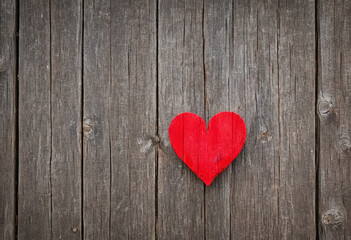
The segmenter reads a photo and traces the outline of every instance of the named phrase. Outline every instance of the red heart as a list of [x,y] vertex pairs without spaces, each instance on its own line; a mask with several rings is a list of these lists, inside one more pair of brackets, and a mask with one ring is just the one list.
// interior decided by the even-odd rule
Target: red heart
[[169,128],[169,135],[171,144],[177,155],[206,185],[210,185],[216,176],[217,176],[237,157],[245,143],[246,135],[246,128],[243,119],[237,114],[233,112],[221,112],[212,117],[207,130],[205,121],[199,116],[193,113],[186,112],[178,115],[172,121]]

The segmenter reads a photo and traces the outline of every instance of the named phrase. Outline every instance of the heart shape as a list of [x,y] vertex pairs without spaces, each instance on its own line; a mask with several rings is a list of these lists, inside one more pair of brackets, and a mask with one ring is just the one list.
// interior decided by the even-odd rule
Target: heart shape
[[193,113],[186,112],[176,116],[172,121],[169,128],[169,135],[171,144],[176,154],[206,185],[210,185],[216,176],[217,176],[237,157],[244,145],[246,138],[246,128],[243,119],[237,114],[233,112],[221,112],[212,117],[209,123],[207,130],[205,121],[199,116]]

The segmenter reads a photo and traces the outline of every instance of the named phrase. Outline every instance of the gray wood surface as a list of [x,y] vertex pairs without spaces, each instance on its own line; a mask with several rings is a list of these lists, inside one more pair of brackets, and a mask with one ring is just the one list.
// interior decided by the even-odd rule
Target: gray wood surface
[[333,2],[321,0],[318,5],[319,31],[319,36],[318,40],[319,44],[318,52],[319,56],[318,73],[318,97],[319,135],[319,153],[318,216],[319,239],[351,239],[351,176],[351,144],[350,140],[351,132],[351,77],[351,1],[335,1]]
[[[152,0],[148,1],[40,0],[3,0],[0,7],[0,239],[27,239],[351,239],[351,162],[350,80],[351,72],[351,5],[348,1],[304,0],[283,1],[233,0]],[[186,111],[196,113],[208,122],[219,111],[235,111],[245,119],[247,130],[246,144],[237,159],[208,187],[176,156],[169,141],[168,130],[171,120],[177,115]],[[16,42],[17,21],[19,25],[18,50]]]
[[110,104],[111,168],[111,239],[154,239],[156,234],[155,217],[155,210],[156,140],[156,132],[157,128],[156,113],[156,73],[157,66],[156,57],[156,0],[147,1],[139,0],[133,1],[121,0],[119,1],[111,1],[111,84],[110,89],[111,93]]
[[16,2],[13,0],[6,0],[1,2],[0,7],[0,27],[1,31],[0,36],[0,237],[4,239],[14,239],[15,235],[15,214],[16,204],[15,200],[16,190],[15,186],[16,156]]
[[82,48],[82,0],[53,0],[50,2],[51,32],[51,95],[50,99],[51,109],[51,162],[50,169],[51,191],[51,220],[52,224],[51,235],[52,239],[81,239],[81,202],[82,198],[81,183],[82,162],[81,155],[82,146],[81,133],[82,125],[81,120],[82,68],[81,70],[82,60],[81,54]]
[[[205,2],[205,56],[208,56],[205,66],[207,79],[206,86],[207,120],[217,112],[229,109],[242,114],[247,124],[248,132],[248,139],[243,151],[232,167],[233,171],[232,182],[226,180],[222,181],[228,185],[216,188],[216,182],[206,190],[206,231],[208,239],[228,239],[230,234],[233,239],[256,238],[292,239],[299,238],[310,239],[315,237],[314,192],[315,171],[314,164],[314,76],[315,72],[314,67],[314,2],[305,4],[295,1],[287,5],[275,1],[266,3],[241,1],[218,3],[214,1]],[[217,183],[231,173],[229,169],[217,179]],[[303,217],[295,220],[296,211],[303,213]],[[296,148],[297,152],[291,151],[291,148]],[[295,170],[295,165],[302,166]],[[283,126],[276,123],[284,122]],[[300,48],[306,50],[300,53]],[[306,155],[310,161],[305,161]],[[215,109],[212,114],[211,107]]]
[[[204,3],[204,10],[203,25],[204,33],[203,37],[204,43],[204,66],[206,77],[205,85],[206,91],[206,104],[205,108],[206,112],[206,119],[207,127],[211,118],[216,114],[222,111],[229,111],[232,103],[230,100],[230,70],[232,38],[232,1],[228,0],[222,1],[206,1]],[[231,179],[232,169],[230,165],[226,170],[221,173],[213,182],[210,187],[206,187],[205,192],[205,231],[206,239],[230,239],[230,221],[231,211],[230,207],[231,189]]]
[[110,62],[110,8],[109,1],[100,1],[100,4],[95,4],[95,1],[86,0],[84,3],[84,35],[83,52],[84,80],[83,84],[84,88],[83,109],[83,132],[84,140],[83,145],[84,149],[83,154],[83,203],[84,239],[109,239],[110,235],[110,219],[111,161],[110,110],[110,89],[111,85]]
[[48,1],[41,1],[28,0],[20,1],[19,24],[19,119],[19,176],[18,199],[18,239],[50,239],[52,236],[52,181],[50,172],[51,168],[52,152],[52,140],[51,77],[50,54],[50,5]]
[[315,5],[315,1],[300,1],[296,0],[278,4],[278,31],[277,48],[279,105],[279,133],[280,137],[279,162],[279,186],[278,191],[279,197],[278,201],[279,207],[279,232],[278,239],[316,239],[316,233],[315,211],[316,179],[315,152],[316,145],[315,140],[315,89],[316,63]]
[[158,127],[160,142],[158,154],[158,239],[204,239],[205,218],[204,213],[204,184],[176,155],[171,147],[168,135],[168,128],[171,121],[177,114],[188,111],[195,113],[204,118],[204,81],[203,58],[203,27],[202,23],[203,15],[203,1],[184,1],[160,0],[158,8]]
[[[315,188],[314,133],[314,81],[315,48],[314,35],[314,3],[293,1],[283,3],[276,1],[266,3],[256,2],[250,4],[241,0],[234,5],[234,37],[234,73],[235,93],[243,83],[245,94],[236,96],[237,101],[241,102],[244,109],[244,114],[248,129],[248,135],[247,142],[244,148],[243,159],[238,159],[237,164],[233,166],[234,172],[232,210],[232,237],[242,238],[283,239],[315,239],[314,192]],[[243,219],[250,223],[243,225]]]

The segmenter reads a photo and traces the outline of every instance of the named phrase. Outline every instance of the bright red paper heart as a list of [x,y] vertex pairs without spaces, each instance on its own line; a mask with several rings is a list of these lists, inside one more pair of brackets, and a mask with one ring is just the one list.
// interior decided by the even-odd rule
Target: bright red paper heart
[[207,130],[205,121],[199,116],[193,113],[186,112],[178,115],[172,121],[169,128],[169,135],[171,144],[177,155],[206,185],[210,185],[216,176],[217,176],[237,157],[245,143],[246,135],[246,128],[243,119],[237,114],[233,112],[221,112],[212,117]]

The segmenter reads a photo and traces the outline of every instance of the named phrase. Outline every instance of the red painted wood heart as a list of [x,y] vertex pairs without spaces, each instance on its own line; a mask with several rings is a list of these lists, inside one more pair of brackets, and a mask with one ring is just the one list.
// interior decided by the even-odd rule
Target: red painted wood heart
[[243,119],[237,114],[233,112],[221,112],[212,117],[209,123],[207,130],[205,121],[199,116],[193,113],[186,112],[178,115],[172,120],[169,129],[169,135],[171,144],[177,155],[206,185],[210,185],[216,176],[217,176],[237,157],[245,143],[246,137],[246,128]]

